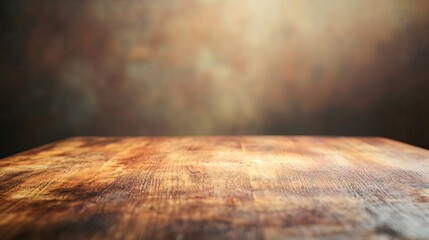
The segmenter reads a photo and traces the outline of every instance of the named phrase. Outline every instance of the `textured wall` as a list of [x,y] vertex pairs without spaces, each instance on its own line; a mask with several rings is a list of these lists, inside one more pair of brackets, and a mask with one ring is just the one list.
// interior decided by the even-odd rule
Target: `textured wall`
[[8,0],[1,3],[0,127],[1,155],[7,155],[26,148],[73,135],[155,135],[232,134],[284,134],[381,135],[429,148],[429,1],[369,0],[296,1],[274,0],[192,0],[188,1],[170,0],[60,0],[56,1]]

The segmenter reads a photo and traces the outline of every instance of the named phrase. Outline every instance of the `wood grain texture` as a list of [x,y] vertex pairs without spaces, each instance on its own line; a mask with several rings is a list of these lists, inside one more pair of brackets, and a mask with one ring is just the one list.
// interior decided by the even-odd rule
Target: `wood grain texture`
[[429,239],[429,151],[383,138],[320,137],[246,136],[231,137],[139,137],[129,138],[77,137],[50,144],[0,160],[0,239],[45,239],[49,238],[74,239],[78,238],[113,239],[283,239],[287,237],[291,239]]

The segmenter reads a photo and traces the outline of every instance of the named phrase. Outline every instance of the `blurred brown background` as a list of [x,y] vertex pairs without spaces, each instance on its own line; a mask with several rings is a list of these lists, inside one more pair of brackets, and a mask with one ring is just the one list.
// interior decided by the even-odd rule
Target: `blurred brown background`
[[166,135],[255,134],[368,135],[385,136],[429,149],[429,0],[333,0],[329,1],[241,0],[87,0],[2,0],[0,22],[1,29],[0,86],[0,156],[6,156],[34,146],[74,135]]

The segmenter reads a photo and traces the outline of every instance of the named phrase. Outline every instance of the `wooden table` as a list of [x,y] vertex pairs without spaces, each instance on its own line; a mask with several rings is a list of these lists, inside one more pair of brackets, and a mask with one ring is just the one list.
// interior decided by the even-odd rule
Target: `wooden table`
[[429,151],[384,138],[249,136],[231,137],[143,137],[127,138],[77,137],[50,144],[0,160],[0,239],[18,238],[43,239],[51,238],[138,239],[283,239],[287,237],[294,239],[314,238],[329,239],[429,239]]

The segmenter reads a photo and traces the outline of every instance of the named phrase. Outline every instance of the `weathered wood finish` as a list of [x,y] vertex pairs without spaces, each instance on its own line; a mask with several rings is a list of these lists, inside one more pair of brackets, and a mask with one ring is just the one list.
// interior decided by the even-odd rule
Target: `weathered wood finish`
[[429,151],[383,138],[313,137],[286,137],[276,136],[258,137],[245,136],[241,137],[155,137],[121,138],[77,137],[54,143],[0,160],[0,238],[60,238],[177,239],[282,239],[286,238],[299,239],[315,237],[325,239],[351,238],[356,239],[429,239]]

